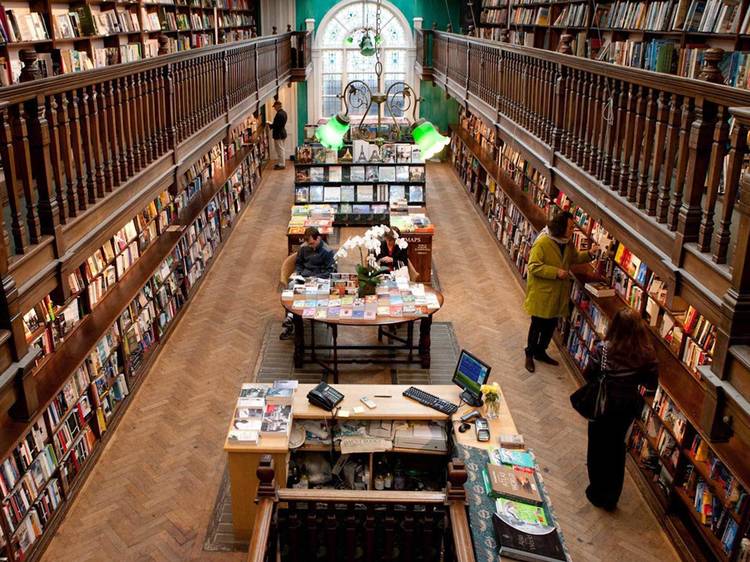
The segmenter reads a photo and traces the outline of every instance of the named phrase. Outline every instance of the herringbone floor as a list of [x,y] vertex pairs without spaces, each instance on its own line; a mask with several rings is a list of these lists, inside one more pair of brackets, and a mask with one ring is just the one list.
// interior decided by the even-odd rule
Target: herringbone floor
[[[279,265],[286,251],[285,229],[291,197],[292,170],[270,173],[215,264],[185,318],[170,339],[46,553],[44,561],[243,560],[243,554],[202,552],[201,548],[224,465],[223,440],[240,382],[249,379],[268,319],[282,319],[276,291]],[[505,261],[447,165],[430,165],[430,213],[439,228],[433,251],[447,303],[435,320],[452,321],[459,343],[493,364],[493,377],[501,382],[518,427],[536,453],[574,561],[670,561],[677,557],[629,478],[618,512],[609,514],[593,508],[584,500],[586,424],[569,408],[568,397],[574,386],[564,369],[541,366],[533,376],[523,370],[523,345],[528,322],[520,307],[522,295]]]

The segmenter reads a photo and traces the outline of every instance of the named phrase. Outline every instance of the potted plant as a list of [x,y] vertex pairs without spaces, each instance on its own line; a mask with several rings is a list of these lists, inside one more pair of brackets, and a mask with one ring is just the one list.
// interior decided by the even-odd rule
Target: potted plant
[[[379,252],[384,234],[392,231],[388,226],[380,225],[369,228],[362,236],[356,236],[348,238],[334,256],[336,261],[348,257],[350,251],[358,249],[361,261],[356,265],[356,272],[359,286],[358,293],[360,297],[371,294],[375,294],[377,285],[382,279],[383,275],[389,273],[389,269],[380,267],[375,256]],[[408,245],[405,239],[399,237],[397,232],[393,231],[397,245],[404,250]]]

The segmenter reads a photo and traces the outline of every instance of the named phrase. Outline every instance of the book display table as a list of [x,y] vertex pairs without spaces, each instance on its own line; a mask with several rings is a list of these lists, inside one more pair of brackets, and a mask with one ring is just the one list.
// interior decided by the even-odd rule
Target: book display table
[[[257,443],[243,443],[230,438],[229,433],[233,430],[231,425],[223,447],[227,454],[231,493],[232,517],[235,536],[239,539],[247,539],[251,534],[255,520],[256,505],[254,501],[258,487],[257,469],[263,455],[272,455],[276,471],[276,481],[280,487],[286,487],[289,462],[292,454],[327,453],[332,450],[335,455],[340,454],[340,445],[326,445],[305,442],[295,448],[290,445],[291,439],[287,433],[270,436],[263,433]],[[466,447],[477,446],[484,448],[487,444],[477,442],[473,428],[463,434],[458,431],[460,417],[473,408],[464,405],[451,417],[402,396],[408,385],[373,385],[341,384],[334,387],[345,396],[336,415],[337,422],[347,421],[382,420],[401,422],[445,422],[448,440]],[[300,384],[294,392],[292,403],[292,418],[295,423],[318,419],[325,425],[335,422],[333,414],[310,404],[305,396],[315,386],[311,384]],[[449,456],[451,449],[450,444],[446,451],[425,450],[394,447],[388,450],[388,454],[408,461],[422,456],[429,463],[436,466]],[[503,398],[499,418],[489,420],[492,438],[490,444],[496,444],[498,435],[516,433],[516,428]],[[422,389],[458,405],[461,389],[453,385],[422,385]],[[376,408],[370,410],[359,401],[362,396],[369,396],[376,404]],[[369,457],[371,477],[374,457],[381,453],[359,453]],[[368,485],[369,493],[380,493]],[[263,386],[260,382],[253,386]],[[291,434],[296,435],[293,427]]]
[[[296,368],[302,368],[306,362],[320,363],[325,373],[332,372],[334,382],[338,382],[339,363],[412,363],[418,360],[423,368],[430,368],[430,334],[433,314],[441,308],[444,301],[443,295],[432,287],[423,286],[425,304],[411,305],[407,313],[406,306],[392,304],[396,296],[386,293],[363,298],[352,296],[339,297],[313,294],[282,294],[281,305],[292,315],[295,331],[295,343],[294,360]],[[338,345],[338,326],[378,327],[378,337],[382,341],[383,327],[406,324],[407,332],[405,339],[388,331],[386,337],[398,343],[373,345]],[[315,331],[311,331],[310,342],[305,341],[303,324],[305,319],[326,324],[332,329],[332,345],[323,345],[315,342]],[[343,358],[339,356],[339,350],[354,350],[387,351],[388,355],[372,355]],[[317,352],[332,350],[331,361],[324,361]],[[419,345],[414,345],[414,324],[419,321]],[[344,314],[348,308],[353,314]],[[362,313],[357,318],[358,308]],[[331,309],[336,311],[334,316]]]

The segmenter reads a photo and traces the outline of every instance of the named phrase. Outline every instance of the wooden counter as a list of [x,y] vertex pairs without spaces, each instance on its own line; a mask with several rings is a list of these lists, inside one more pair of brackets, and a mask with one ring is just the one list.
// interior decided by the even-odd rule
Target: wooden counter
[[[287,467],[289,456],[289,445],[287,436],[279,437],[262,436],[257,444],[243,444],[225,439],[224,449],[227,453],[231,486],[233,525],[237,539],[248,539],[254,525],[256,506],[254,499],[257,493],[258,481],[256,473],[261,457],[265,454],[272,455],[276,472],[277,483],[281,488],[286,485]],[[367,420],[448,421],[448,416],[401,395],[410,385],[371,385],[342,384],[333,386],[345,396],[341,404],[337,419]],[[451,417],[454,430],[454,439],[460,444],[485,448],[498,443],[497,439],[500,434],[517,432],[504,399],[501,394],[502,403],[499,418],[490,420],[491,440],[485,443],[476,442],[474,427],[462,434],[458,430],[460,417],[474,408],[464,405]],[[316,385],[302,384],[295,390],[292,413],[293,419],[332,419],[332,414],[309,403],[305,395]],[[458,405],[461,391],[456,385],[419,385],[426,391]],[[362,396],[368,396],[377,404],[376,408],[371,410],[359,401]],[[341,416],[341,410],[350,412],[348,418]],[[363,410],[355,413],[355,407]],[[432,452],[444,456],[448,454]]]

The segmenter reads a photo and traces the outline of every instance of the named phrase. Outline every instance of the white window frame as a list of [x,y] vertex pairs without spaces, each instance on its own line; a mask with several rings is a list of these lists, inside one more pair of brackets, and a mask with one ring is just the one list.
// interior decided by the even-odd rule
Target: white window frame
[[[335,49],[323,45],[323,32],[329,23],[335,20],[340,11],[354,4],[362,5],[362,0],[343,0],[332,6],[317,26],[313,43],[312,61],[313,69],[308,86],[308,114],[310,123],[317,123],[323,118],[329,117],[323,115],[323,68],[322,59],[323,51]],[[406,44],[402,47],[382,46],[384,68],[381,78],[383,88],[388,69],[384,59],[388,50],[403,50],[406,56],[404,81],[413,87],[415,96],[419,97],[419,82],[415,82],[414,67],[416,56],[416,48],[411,27],[401,11],[389,1],[382,0],[384,27],[391,20],[389,11],[397,23],[403,27]],[[340,47],[342,67],[342,89],[350,80],[347,76],[347,53],[359,51],[358,46],[354,45],[350,46],[345,45],[343,39]],[[384,107],[380,107],[384,118],[390,117]],[[373,56],[373,74],[375,58]],[[375,22],[369,22],[373,27]]]

